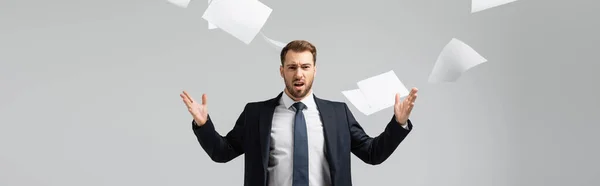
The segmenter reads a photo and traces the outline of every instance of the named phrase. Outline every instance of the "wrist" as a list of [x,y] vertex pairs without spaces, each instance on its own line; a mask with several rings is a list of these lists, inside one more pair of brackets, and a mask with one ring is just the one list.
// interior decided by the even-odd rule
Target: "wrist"
[[206,121],[202,122],[200,121],[202,120],[194,119],[194,124],[200,127],[204,125],[205,123],[206,125]]
[[396,117],[395,116],[395,121],[402,126],[405,126],[407,124],[407,120],[400,120]]
[[407,122],[406,121],[404,122],[398,122],[400,126],[405,127],[407,126]]

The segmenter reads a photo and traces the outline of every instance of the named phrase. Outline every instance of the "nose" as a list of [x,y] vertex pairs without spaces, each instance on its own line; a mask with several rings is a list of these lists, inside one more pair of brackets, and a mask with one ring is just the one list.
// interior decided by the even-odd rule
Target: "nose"
[[294,74],[294,77],[298,79],[301,79],[303,76],[302,70],[303,69],[300,68],[296,69],[296,70]]

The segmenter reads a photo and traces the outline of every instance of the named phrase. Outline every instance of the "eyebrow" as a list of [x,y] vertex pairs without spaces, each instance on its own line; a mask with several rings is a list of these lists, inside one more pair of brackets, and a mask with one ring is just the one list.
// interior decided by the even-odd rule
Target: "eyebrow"
[[[300,64],[300,66],[307,65],[313,65],[309,62],[307,63]],[[297,66],[297,64],[289,64],[285,65],[289,67],[290,66]]]

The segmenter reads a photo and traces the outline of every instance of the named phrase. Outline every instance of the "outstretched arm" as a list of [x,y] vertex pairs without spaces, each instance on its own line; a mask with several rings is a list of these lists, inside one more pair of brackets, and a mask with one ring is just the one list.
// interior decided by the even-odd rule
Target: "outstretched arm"
[[198,141],[202,147],[214,162],[227,162],[244,153],[243,146],[242,146],[245,122],[245,115],[247,106],[239,117],[233,129],[224,137],[219,134],[215,130],[214,125],[207,111],[207,97],[204,93],[202,96],[202,104],[196,101],[184,90],[180,96],[187,107],[189,112],[193,116],[192,127]]
[[410,120],[407,120],[406,129],[401,126],[396,120],[394,116],[381,134],[376,137],[371,137],[365,133],[364,129],[360,125],[355,119],[351,112],[348,108],[346,104],[344,104],[351,137],[351,150],[353,154],[366,163],[376,165],[383,162],[394,152],[398,145],[402,142],[412,129],[412,124]]
[[198,141],[204,150],[209,156],[212,160],[216,162],[223,163],[227,162],[235,158],[244,153],[244,150],[242,144],[243,142],[245,110],[244,110],[236,122],[234,127],[226,136],[222,136],[215,130],[214,125],[209,115],[207,121],[204,125],[200,126],[194,121],[192,121],[193,126],[192,127],[195,135]]
[[388,124],[383,132],[378,136],[373,138],[367,135],[363,129],[355,119],[345,103],[345,105],[346,115],[349,126],[351,137],[351,151],[358,157],[366,163],[375,165],[381,163],[386,160],[406,137],[413,127],[412,123],[408,118],[413,107],[417,96],[417,89],[413,88],[408,96],[401,103],[399,94],[396,95],[396,102],[394,106],[394,116]]

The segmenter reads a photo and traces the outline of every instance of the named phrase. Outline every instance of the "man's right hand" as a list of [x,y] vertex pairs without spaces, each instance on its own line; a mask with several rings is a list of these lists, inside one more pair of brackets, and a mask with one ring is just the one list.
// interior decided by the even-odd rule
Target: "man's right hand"
[[202,94],[202,102],[201,104],[197,102],[185,91],[184,90],[182,94],[180,94],[180,95],[186,105],[188,109],[188,110],[193,117],[194,121],[196,122],[198,126],[201,126],[205,124],[208,118],[206,94]]

